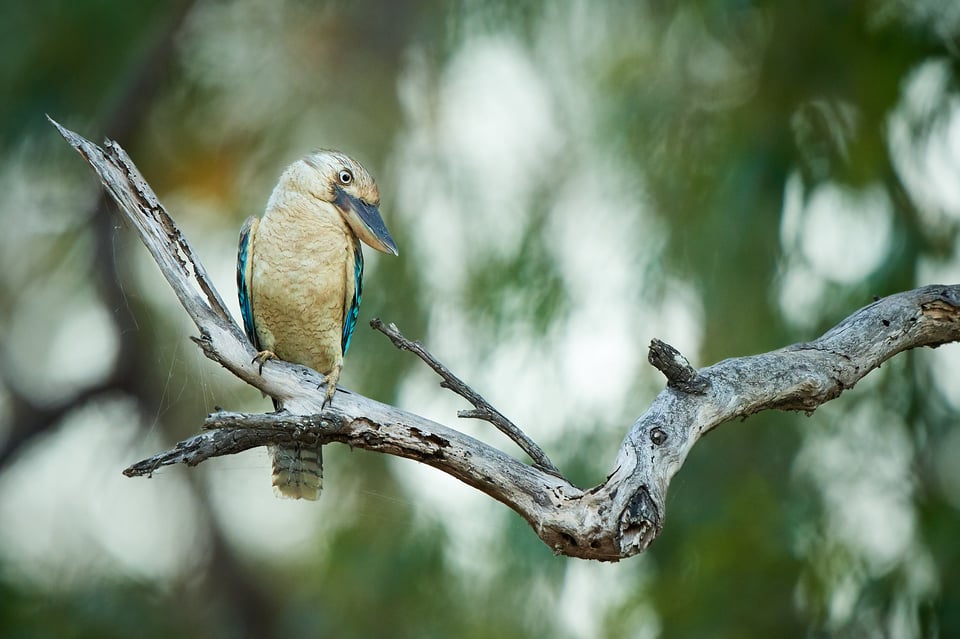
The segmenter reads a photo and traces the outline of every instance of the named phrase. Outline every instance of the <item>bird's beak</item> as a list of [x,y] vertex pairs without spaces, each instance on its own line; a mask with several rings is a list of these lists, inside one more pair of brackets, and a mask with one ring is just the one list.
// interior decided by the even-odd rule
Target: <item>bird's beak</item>
[[385,224],[377,207],[367,203],[347,193],[341,187],[336,187],[336,198],[334,203],[344,216],[351,228],[362,241],[373,248],[383,252],[398,255],[398,249]]

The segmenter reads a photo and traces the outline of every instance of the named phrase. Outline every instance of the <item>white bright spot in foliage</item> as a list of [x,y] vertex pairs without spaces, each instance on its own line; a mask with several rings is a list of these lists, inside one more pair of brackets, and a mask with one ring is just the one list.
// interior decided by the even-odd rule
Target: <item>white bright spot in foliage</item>
[[[934,461],[938,479],[945,498],[952,504],[954,508],[960,511],[960,465],[957,461],[960,457],[960,428],[954,428],[945,435],[942,444],[938,447]],[[954,358],[959,354],[954,353]]]
[[960,171],[960,96],[950,92],[952,70],[947,60],[930,60],[918,66],[906,79],[900,103],[890,118],[888,125],[891,158],[912,199],[917,203],[921,218],[932,230],[946,221],[960,219],[960,180],[956,179]]
[[639,601],[634,600],[639,586],[651,580],[644,558],[633,558],[640,565],[624,571],[622,565],[607,563],[580,561],[571,561],[567,564],[562,588],[556,608],[559,612],[561,625],[571,638],[588,639],[599,636],[605,617],[613,610],[624,608],[632,609],[631,620],[631,637],[638,639],[653,639],[659,636],[662,629],[655,610],[646,598]]
[[875,402],[863,402],[851,408],[839,410],[830,405],[821,408],[818,414],[831,415],[833,426],[828,430],[813,431],[807,437],[796,461],[797,470],[819,488],[826,512],[828,534],[864,561],[871,575],[878,576],[885,574],[904,559],[915,542],[916,518],[913,506],[913,482],[912,477],[913,447],[902,423]]
[[524,206],[531,190],[550,165],[545,161],[555,152],[561,138],[554,119],[550,88],[529,54],[518,42],[506,36],[491,36],[477,39],[464,45],[447,67],[440,93],[438,140],[444,154],[463,169],[461,177],[469,186],[473,194],[484,198],[483,207],[484,213],[497,215],[496,224],[477,225],[497,232],[499,240],[519,237],[522,225],[510,220],[525,218]]
[[831,183],[818,185],[809,196],[801,233],[802,251],[812,268],[821,276],[836,283],[851,284],[861,280],[870,274],[880,265],[887,254],[891,238],[892,224],[892,210],[890,200],[881,186],[873,185],[862,190],[857,190]]
[[796,264],[785,270],[781,278],[779,292],[779,303],[786,320],[795,327],[806,328],[813,327],[820,318],[821,301],[826,293],[827,288],[825,282],[805,264]]
[[[103,378],[111,368],[118,349],[118,339],[111,319],[107,312],[90,294],[90,289],[81,288],[65,296],[63,288],[56,287],[48,289],[37,288],[21,298],[14,311],[6,333],[5,346],[13,368],[20,376],[18,382],[28,396],[49,402],[72,393],[78,388]],[[69,312],[51,312],[51,309],[63,309]]]
[[138,414],[130,402],[97,403],[73,414],[57,431],[37,442],[1,478],[0,489],[0,548],[4,554],[4,562],[20,572],[24,579],[57,586],[83,585],[94,575],[126,574],[148,579],[174,579],[194,570],[206,552],[205,544],[197,539],[197,515],[190,491],[176,474],[159,471],[152,480],[127,478],[119,472],[133,460],[145,457],[147,449],[157,449],[162,445],[153,437],[144,437],[136,425]]

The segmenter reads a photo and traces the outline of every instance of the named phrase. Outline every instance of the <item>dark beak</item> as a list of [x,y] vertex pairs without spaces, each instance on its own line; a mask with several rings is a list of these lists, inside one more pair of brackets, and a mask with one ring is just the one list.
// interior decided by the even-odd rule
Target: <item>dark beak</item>
[[398,249],[385,224],[377,207],[367,203],[361,199],[349,194],[338,186],[336,190],[336,198],[334,203],[344,216],[348,223],[359,238],[373,248],[383,252],[398,255]]

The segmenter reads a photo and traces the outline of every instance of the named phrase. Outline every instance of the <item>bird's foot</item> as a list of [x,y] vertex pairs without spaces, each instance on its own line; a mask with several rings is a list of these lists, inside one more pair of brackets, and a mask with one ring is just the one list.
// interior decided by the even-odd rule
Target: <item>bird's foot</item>
[[269,360],[279,359],[276,354],[269,350],[265,350],[259,352],[251,361],[251,363],[259,364],[259,374],[262,375],[262,370],[265,362]]
[[332,404],[332,400],[336,390],[336,385],[328,383],[327,389],[326,391],[324,400],[321,407],[321,410],[324,410],[328,405]]
[[[321,410],[325,409],[327,405],[331,404],[336,390],[337,383],[339,379],[342,367],[342,361],[336,364],[329,374],[326,375],[324,383],[326,387],[325,398],[321,407]],[[319,391],[320,386],[318,386]]]

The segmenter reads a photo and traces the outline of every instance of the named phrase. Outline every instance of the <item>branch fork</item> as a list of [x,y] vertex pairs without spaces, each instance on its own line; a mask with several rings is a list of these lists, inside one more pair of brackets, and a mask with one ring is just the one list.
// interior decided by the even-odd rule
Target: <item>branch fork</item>
[[51,120],[62,136],[85,158],[139,235],[199,331],[196,341],[205,355],[251,385],[283,402],[285,409],[278,413],[241,413],[219,410],[207,416],[201,432],[123,471],[128,476],[150,476],[156,469],[173,464],[197,465],[208,459],[257,447],[307,441],[338,443],[419,461],[447,473],[509,506],[528,521],[535,533],[558,554],[612,562],[643,552],[662,531],[667,488],[695,443],[717,425],[767,409],[811,411],[845,391],[886,360],[907,349],[960,341],[960,285],[928,286],[886,297],[862,308],[816,340],[757,355],[729,359],[697,371],[676,349],[656,339],[650,344],[649,361],[667,377],[667,386],[627,431],[608,476],[602,484],[584,491],[567,480],[535,442],[442,364],[419,343],[405,338],[395,326],[376,320],[370,323],[401,349],[413,352],[441,377],[441,384],[467,400],[474,408],[458,412],[459,417],[486,420],[511,438],[534,462],[530,465],[462,432],[340,388],[333,403],[324,408],[323,377],[307,368],[280,361],[267,361],[260,372],[252,361],[257,354],[231,316],[192,248],[123,149],[109,140],[102,148]]

